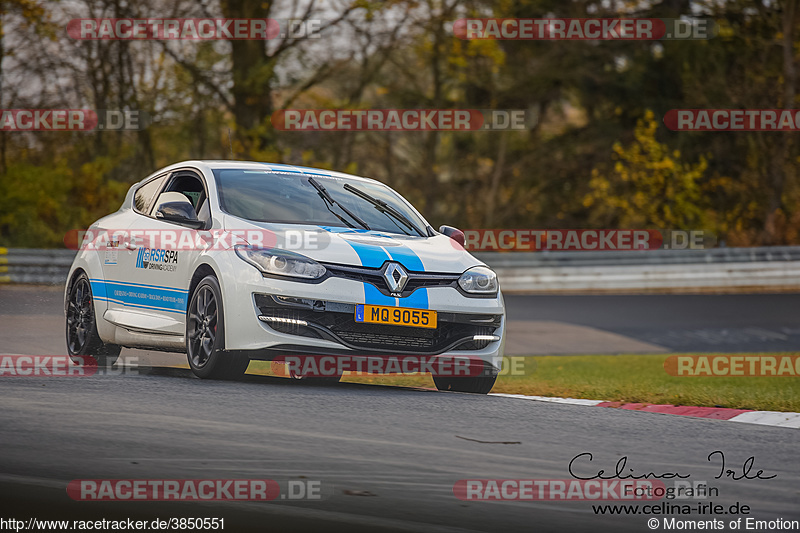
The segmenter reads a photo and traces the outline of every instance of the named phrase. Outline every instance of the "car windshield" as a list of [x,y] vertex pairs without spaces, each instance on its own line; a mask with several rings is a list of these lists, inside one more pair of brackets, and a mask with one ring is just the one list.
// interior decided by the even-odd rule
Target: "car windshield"
[[[261,222],[315,225],[364,229],[363,223],[375,231],[416,235],[424,235],[426,224],[401,197],[382,184],[363,180],[328,176],[266,170],[214,169],[221,207],[227,213],[249,220]],[[415,231],[387,209],[376,205],[345,188],[346,183],[392,208],[420,231]],[[312,177],[335,203],[331,204],[320,191],[308,180]]]

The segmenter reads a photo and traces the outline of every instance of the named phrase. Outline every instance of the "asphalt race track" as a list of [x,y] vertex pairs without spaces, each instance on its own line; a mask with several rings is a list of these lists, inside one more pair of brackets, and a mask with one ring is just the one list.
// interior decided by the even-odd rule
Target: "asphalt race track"
[[[468,502],[454,498],[453,485],[463,479],[569,479],[568,462],[579,453],[591,452],[595,461],[580,472],[588,476],[602,468],[609,474],[623,455],[636,473],[680,473],[719,489],[719,495],[700,502],[751,507],[750,516],[761,520],[800,519],[796,430],[711,420],[414,389],[364,385],[315,386],[279,378],[249,376],[240,382],[201,381],[180,369],[142,367],[141,371],[100,373],[91,377],[57,378],[0,377],[0,480],[4,518],[92,519],[201,517],[225,519],[225,531],[650,531],[647,523],[654,515],[596,516],[589,501]],[[713,351],[798,350],[798,295],[666,296],[507,297],[510,320],[556,322],[602,331],[673,350],[666,332],[764,330],[784,337],[719,344]],[[80,479],[273,479],[282,484],[302,480],[320,482],[321,500],[256,502],[75,502],[65,493],[68,482]],[[0,353],[64,354],[60,292],[49,289],[9,287],[0,289]],[[741,475],[743,463],[750,457],[766,479],[715,479],[721,468],[706,457],[715,450],[724,451],[727,467]],[[694,515],[668,515],[691,520],[734,519],[745,515]],[[694,347],[706,345],[695,335]]]
[[542,320],[561,321],[611,332],[678,352],[742,352],[797,351],[800,347],[800,293],[780,294],[602,295],[527,296],[519,295],[506,296],[507,314],[511,320],[532,321]]

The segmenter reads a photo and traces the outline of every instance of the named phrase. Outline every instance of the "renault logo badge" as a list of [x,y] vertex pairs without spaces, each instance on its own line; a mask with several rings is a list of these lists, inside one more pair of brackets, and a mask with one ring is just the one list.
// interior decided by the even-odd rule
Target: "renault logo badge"
[[402,265],[395,263],[389,263],[383,272],[383,276],[391,293],[398,293],[402,292],[406,285],[409,277],[407,272]]

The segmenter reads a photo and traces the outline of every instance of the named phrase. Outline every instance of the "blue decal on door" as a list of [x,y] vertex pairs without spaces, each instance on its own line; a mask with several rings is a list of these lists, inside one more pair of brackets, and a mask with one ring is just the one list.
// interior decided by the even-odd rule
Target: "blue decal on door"
[[182,314],[187,310],[188,290],[177,289],[167,287],[151,286],[110,281],[98,280],[90,280],[94,299],[111,301],[125,306],[157,310]]

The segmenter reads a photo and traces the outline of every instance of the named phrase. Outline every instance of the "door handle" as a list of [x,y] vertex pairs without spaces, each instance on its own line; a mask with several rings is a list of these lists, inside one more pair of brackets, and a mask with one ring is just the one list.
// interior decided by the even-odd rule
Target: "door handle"
[[124,247],[129,250],[135,250],[139,247],[137,245],[129,241],[124,241],[123,244]]

